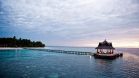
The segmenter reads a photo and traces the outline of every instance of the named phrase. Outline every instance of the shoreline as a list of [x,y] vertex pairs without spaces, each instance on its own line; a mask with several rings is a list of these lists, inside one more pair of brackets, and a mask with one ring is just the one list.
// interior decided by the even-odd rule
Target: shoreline
[[18,49],[24,49],[20,47],[16,48],[18,47],[0,47],[0,50],[18,50],[16,49],[20,50]]
[[0,47],[0,50],[18,50],[27,48],[32,49],[41,49],[42,48],[43,49],[45,47]]

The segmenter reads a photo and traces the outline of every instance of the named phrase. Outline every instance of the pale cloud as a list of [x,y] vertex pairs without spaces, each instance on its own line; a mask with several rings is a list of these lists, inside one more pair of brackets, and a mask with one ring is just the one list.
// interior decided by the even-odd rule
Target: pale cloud
[[[89,45],[92,44],[86,41],[92,41],[92,43],[96,43],[94,42],[100,40],[107,38],[113,40],[120,38],[118,39],[123,39],[127,38],[136,39],[133,41],[135,41],[139,38],[135,38],[138,36],[139,32],[138,33],[139,27],[139,17],[138,13],[139,13],[138,7],[139,9],[139,4],[138,0],[0,0],[1,5],[1,9],[0,14],[10,25],[21,30],[24,30],[35,35],[35,34],[42,35],[43,39],[47,41],[48,39],[48,43],[54,45],[54,44],[58,45],[59,44],[64,45],[62,44],[78,45],[80,45],[75,42],[82,44],[81,43],[85,44],[89,43]],[[59,41],[62,40],[61,42]]]

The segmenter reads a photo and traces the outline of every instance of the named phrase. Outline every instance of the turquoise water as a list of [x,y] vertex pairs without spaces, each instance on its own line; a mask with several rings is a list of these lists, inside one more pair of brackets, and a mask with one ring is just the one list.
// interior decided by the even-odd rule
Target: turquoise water
[[[124,56],[122,58],[118,58],[115,60],[114,60],[94,59],[92,56],[86,55],[81,55],[67,54],[55,53],[42,51],[32,50],[24,50],[26,49],[20,50],[0,50],[0,78],[119,78],[138,78],[139,76],[139,49],[131,48],[133,49],[122,48],[118,48],[117,51],[122,52],[124,52]],[[94,52],[95,51],[94,48],[88,47],[48,47],[46,48],[57,49],[71,50],[84,51],[90,51]]]

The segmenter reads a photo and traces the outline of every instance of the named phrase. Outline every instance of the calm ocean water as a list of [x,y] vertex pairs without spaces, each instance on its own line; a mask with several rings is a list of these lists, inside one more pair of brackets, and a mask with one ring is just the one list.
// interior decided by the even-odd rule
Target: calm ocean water
[[[114,60],[94,59],[94,57],[87,55],[79,55],[69,54],[55,53],[43,51],[31,50],[24,50],[26,49],[20,50],[0,50],[0,78],[139,78],[139,48],[117,48],[116,51],[119,52],[123,52],[124,54],[125,55],[121,58],[116,58],[118,59]],[[84,51],[88,51],[95,52],[95,49],[91,47],[47,47],[45,48],[54,49],[67,50]]]

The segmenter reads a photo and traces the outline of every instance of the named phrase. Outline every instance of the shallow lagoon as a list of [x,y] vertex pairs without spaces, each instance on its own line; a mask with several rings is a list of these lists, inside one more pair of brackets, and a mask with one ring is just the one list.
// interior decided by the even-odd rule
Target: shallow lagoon
[[[139,49],[134,49],[118,48],[117,51],[121,51],[124,52],[124,56],[115,60],[110,60],[94,59],[92,56],[84,55],[65,54],[48,52],[43,51],[31,50],[24,50],[26,49],[20,50],[0,50],[0,77],[3,78],[119,78],[138,78],[139,76]],[[89,48],[81,47],[83,48],[75,47],[46,47],[48,48],[52,48],[68,50],[77,50],[94,51],[94,48]]]

